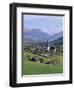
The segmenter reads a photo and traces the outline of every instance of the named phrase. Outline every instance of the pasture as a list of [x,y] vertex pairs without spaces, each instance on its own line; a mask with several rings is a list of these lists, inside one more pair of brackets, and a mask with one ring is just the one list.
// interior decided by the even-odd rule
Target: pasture
[[[35,54],[34,54],[30,52],[24,52],[23,66],[23,75],[31,75],[44,74],[56,74],[63,73],[63,56],[62,55],[58,55],[50,56],[48,58]],[[31,61],[32,57],[35,57],[33,56],[37,56],[42,58],[43,59],[43,63],[39,63],[37,62]],[[52,59],[54,59],[56,63],[55,65],[48,64],[44,64],[47,62],[51,60]]]

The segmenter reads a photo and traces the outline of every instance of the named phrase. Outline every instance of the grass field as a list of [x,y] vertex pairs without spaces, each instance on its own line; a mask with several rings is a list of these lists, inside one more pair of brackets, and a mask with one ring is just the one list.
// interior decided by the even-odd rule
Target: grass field
[[[34,54],[33,54],[30,52],[25,52],[24,54],[23,67],[23,75],[31,75],[44,74],[52,74],[63,73],[63,56],[61,55],[54,55],[53,57],[49,56],[49,58],[47,58]],[[39,63],[31,61],[31,58],[34,56],[38,56],[43,58],[44,62],[44,63]],[[56,65],[52,65],[52,66],[48,64],[43,64],[46,62],[49,60],[53,59],[51,58],[54,58],[56,63],[58,63]]]

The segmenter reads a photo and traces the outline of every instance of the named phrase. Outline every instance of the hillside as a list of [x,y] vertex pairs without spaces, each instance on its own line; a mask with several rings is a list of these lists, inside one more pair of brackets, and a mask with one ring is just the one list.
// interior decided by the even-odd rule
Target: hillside
[[56,46],[64,45],[63,44],[63,37],[61,37],[55,40],[50,42],[52,44]]

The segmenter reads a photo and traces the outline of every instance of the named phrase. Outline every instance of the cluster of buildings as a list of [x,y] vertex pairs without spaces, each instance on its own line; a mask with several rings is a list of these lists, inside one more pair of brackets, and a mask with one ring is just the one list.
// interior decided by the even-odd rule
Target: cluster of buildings
[[46,52],[54,54],[56,53],[56,49],[55,45],[50,45],[50,43],[48,41],[44,42],[36,42],[36,43],[32,41],[25,41],[24,46],[24,50],[26,50],[34,52],[42,52],[46,53]]

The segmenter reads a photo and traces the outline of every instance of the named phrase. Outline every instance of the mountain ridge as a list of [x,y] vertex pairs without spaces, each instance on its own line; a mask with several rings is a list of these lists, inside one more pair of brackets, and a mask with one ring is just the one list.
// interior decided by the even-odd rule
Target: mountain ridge
[[47,34],[47,33],[42,31],[39,29],[28,29],[24,30],[24,39],[25,37],[29,39],[39,40],[43,40],[46,41],[44,40],[53,41],[61,37],[63,37],[63,31],[62,31],[51,36],[52,35]]

